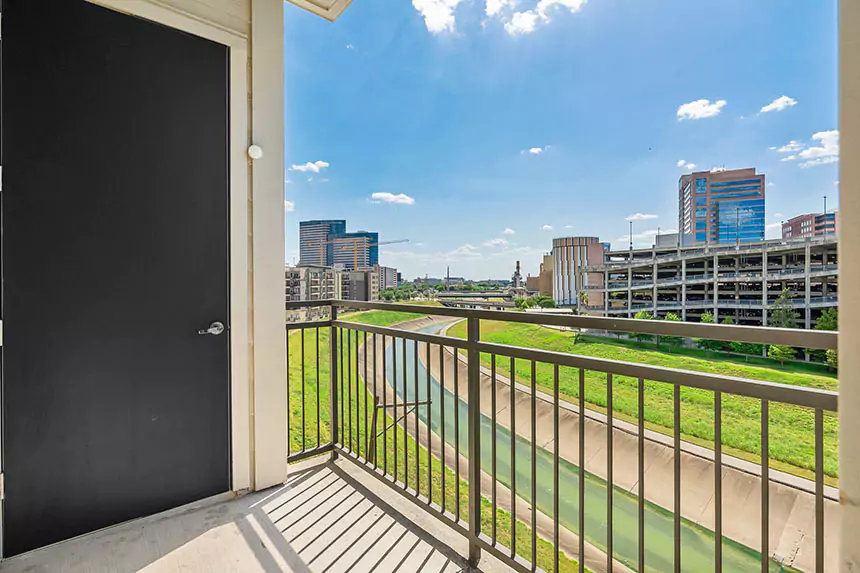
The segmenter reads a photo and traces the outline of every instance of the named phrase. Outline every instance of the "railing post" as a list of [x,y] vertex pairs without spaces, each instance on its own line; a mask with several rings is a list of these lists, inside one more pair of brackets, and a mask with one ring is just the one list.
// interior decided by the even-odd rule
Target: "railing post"
[[[335,446],[338,442],[338,427],[339,423],[338,414],[337,376],[338,368],[338,329],[333,325],[330,328],[330,374],[329,379],[330,389],[330,436],[332,449],[331,452],[331,461],[335,461],[337,457]],[[337,320],[337,306],[331,305],[330,318],[333,323]]]
[[481,550],[477,542],[481,529],[481,459],[480,444],[481,414],[480,399],[481,395],[480,382],[480,355],[477,345],[480,341],[480,323],[478,318],[471,317],[467,318],[468,343],[468,446],[469,468],[469,529],[470,533],[469,548],[469,563],[476,568],[481,558]]

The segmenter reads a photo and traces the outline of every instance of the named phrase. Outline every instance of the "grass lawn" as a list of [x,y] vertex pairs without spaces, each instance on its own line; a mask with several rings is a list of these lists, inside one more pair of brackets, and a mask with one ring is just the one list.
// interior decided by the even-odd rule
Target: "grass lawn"
[[[290,453],[312,448],[330,441],[329,392],[329,328],[290,331],[288,340]],[[425,496],[431,494],[434,501],[440,504],[442,497],[442,476],[444,471],[445,508],[455,514],[459,505],[460,519],[468,520],[468,483],[460,479],[435,456],[430,459],[430,475],[428,480],[428,451],[398,426],[377,439],[378,465],[387,464],[389,473],[396,471],[400,480],[406,482]],[[345,412],[341,418],[341,442],[352,447],[361,457],[366,457],[366,439],[372,400],[357,372],[356,353],[359,347],[353,334],[341,345],[345,357],[351,357],[350,365],[339,391],[351,408],[352,417]],[[345,315],[344,319],[359,323],[386,326],[424,315],[383,311],[368,311]],[[516,521],[517,552],[527,560],[531,557],[531,529],[524,523]],[[510,547],[511,531],[511,515],[497,508],[496,518],[498,543]],[[537,564],[546,571],[553,571],[553,545],[538,536]],[[490,533],[492,525],[492,506],[489,500],[482,498],[481,519],[483,532]],[[561,553],[559,571],[571,573],[578,570],[578,564]],[[386,416],[385,427],[394,422],[390,416]],[[307,362],[303,365],[302,344]],[[399,448],[394,448],[395,431]],[[359,333],[358,343],[363,341],[364,335]],[[416,446],[418,453],[418,463],[416,468]],[[302,390],[302,376],[306,384]]]
[[[555,351],[594,357],[832,390],[837,388],[837,378],[815,366],[792,364],[783,365],[758,358],[748,363],[736,357],[700,357],[691,352],[681,354],[639,347],[629,341],[620,342],[607,338],[583,336],[574,345],[574,334],[534,325],[486,321],[481,324],[482,341]],[[808,409],[771,402],[769,416],[771,467],[812,479],[814,475],[814,412]],[[757,400],[723,394],[722,434],[725,453],[757,462],[761,457],[760,430],[761,403]],[[681,433],[685,440],[712,448],[714,436],[713,392],[689,388],[681,388]],[[645,418],[649,428],[671,435],[673,423],[673,388],[670,384],[646,381]],[[614,415],[635,423],[638,413],[638,380],[616,375],[613,379]],[[837,418],[835,414],[824,413],[824,464],[827,482],[835,486],[838,469],[837,446]],[[586,372],[585,400],[595,409],[606,411],[606,375],[599,372]],[[560,368],[559,391],[565,400],[578,400],[578,370],[571,368]],[[553,365],[538,363],[535,368],[538,387],[550,394],[553,390]],[[520,360],[515,363],[517,381],[530,382],[531,362]],[[448,335],[465,338],[467,325],[463,321],[450,328]],[[510,361],[506,358],[497,358],[497,372],[509,377]],[[483,355],[481,361],[490,365],[490,355]]]

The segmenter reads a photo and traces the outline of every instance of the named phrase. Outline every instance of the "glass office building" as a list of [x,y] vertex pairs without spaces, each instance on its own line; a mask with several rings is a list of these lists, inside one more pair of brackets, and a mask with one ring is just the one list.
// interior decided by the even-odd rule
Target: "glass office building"
[[765,228],[765,174],[756,174],[755,169],[740,169],[698,172],[682,176],[679,182],[679,228],[685,239],[682,244],[691,245],[746,243],[764,240]]

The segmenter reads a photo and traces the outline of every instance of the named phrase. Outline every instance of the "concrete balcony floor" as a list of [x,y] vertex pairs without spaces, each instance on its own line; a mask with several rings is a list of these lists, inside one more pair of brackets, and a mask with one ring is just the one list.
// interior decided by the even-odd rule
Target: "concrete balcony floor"
[[[451,573],[469,570],[464,556],[468,554],[467,540],[348,461],[334,463],[312,460],[292,467],[286,485],[240,497],[212,499],[120,525],[4,561],[0,567],[1,573],[85,572],[89,573],[236,572],[404,572]],[[503,571],[507,568],[485,556],[480,571]]]

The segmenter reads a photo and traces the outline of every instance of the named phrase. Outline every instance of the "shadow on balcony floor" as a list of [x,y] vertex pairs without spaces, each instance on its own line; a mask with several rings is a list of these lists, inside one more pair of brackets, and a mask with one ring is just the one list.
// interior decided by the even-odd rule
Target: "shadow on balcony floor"
[[423,522],[433,517],[409,514],[413,508],[405,507],[402,513],[371,491],[358,476],[337,465],[311,461],[292,471],[286,486],[225,501],[188,507],[124,524],[6,561],[0,567],[2,573],[81,572],[232,572],[402,572],[453,573],[467,570],[465,559],[442,540],[459,541],[452,531],[434,531],[445,525]]

